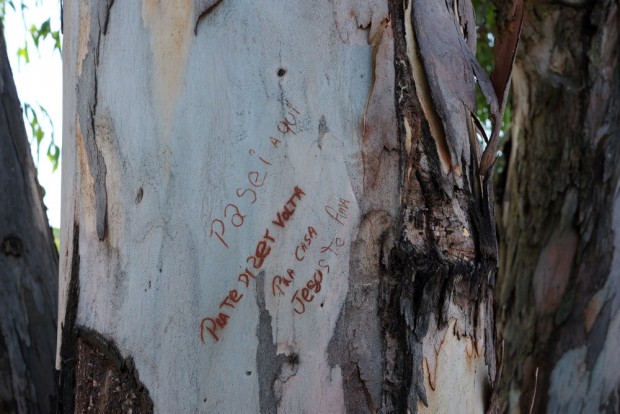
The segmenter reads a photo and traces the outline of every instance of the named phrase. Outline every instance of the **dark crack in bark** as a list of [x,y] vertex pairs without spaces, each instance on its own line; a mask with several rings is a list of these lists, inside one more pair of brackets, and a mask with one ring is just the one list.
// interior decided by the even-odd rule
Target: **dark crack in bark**
[[104,156],[98,145],[95,119],[97,114],[98,96],[98,69],[100,58],[101,44],[106,32],[111,8],[115,0],[108,0],[95,6],[95,15],[91,17],[91,21],[88,45],[88,52],[82,63],[82,73],[78,80],[78,88],[91,92],[78,93],[78,105],[79,125],[83,138],[89,172],[93,180],[93,192],[95,199],[95,211],[97,236],[101,242],[105,239],[107,231],[107,198],[106,179],[107,171]]
[[195,21],[194,31],[194,35],[197,35],[198,27],[200,22],[215,10],[224,0],[194,0],[194,8],[196,16]]

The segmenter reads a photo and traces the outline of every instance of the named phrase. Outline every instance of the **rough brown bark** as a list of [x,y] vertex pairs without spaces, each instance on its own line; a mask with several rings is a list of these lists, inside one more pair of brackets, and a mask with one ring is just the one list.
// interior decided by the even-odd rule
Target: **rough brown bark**
[[612,287],[620,269],[614,267],[614,233],[619,229],[613,224],[614,202],[620,175],[620,107],[619,26],[618,2],[613,0],[587,2],[528,2],[526,7],[521,48],[514,75],[514,117],[508,175],[500,220],[502,237],[499,280],[500,330],[505,340],[505,351],[502,406],[510,412],[528,412],[536,389],[533,412],[620,412],[618,396],[620,380],[605,373],[618,370],[618,358],[612,358],[604,345],[620,335],[612,325],[617,310]]
[[95,332],[80,331],[77,343],[77,351],[75,405],[72,412],[87,413],[125,413],[129,412],[144,413],[153,413],[153,405],[146,390],[139,380],[131,359],[123,359],[115,345],[106,340]]
[[[425,53],[416,48],[414,53],[427,65],[426,79],[414,79],[411,57],[406,50],[413,40],[406,30],[407,20],[411,18],[417,40],[426,36],[417,23],[432,16],[421,2],[413,2],[414,13],[418,13],[417,22],[407,9],[407,2],[390,1],[390,20],[385,23],[394,36],[394,96],[398,131],[396,143],[390,135],[368,134],[366,160],[379,160],[366,183],[365,193],[370,200],[384,200],[383,205],[370,205],[362,211],[363,217],[358,238],[353,247],[349,298],[332,342],[333,359],[343,365],[348,408],[353,412],[417,412],[425,407],[447,409],[446,401],[436,397],[426,383],[437,367],[437,358],[450,323],[455,321],[454,333],[462,339],[483,342],[488,374],[488,391],[495,388],[496,364],[492,287],[494,283],[497,261],[492,197],[488,180],[479,175],[480,152],[475,140],[468,140],[469,115],[460,101],[437,85],[453,82],[443,77],[447,73],[428,71],[439,55],[446,53],[446,43],[427,44]],[[397,200],[375,194],[382,189],[376,183],[397,180]],[[425,87],[419,82],[429,82],[433,98],[429,102],[432,114],[423,111],[419,89]],[[383,381],[373,382],[367,373],[374,365],[383,370]],[[458,86],[465,97],[473,99],[474,87],[473,83]],[[373,119],[368,128],[385,129],[385,119]],[[382,362],[375,355],[375,336],[380,336]],[[354,335],[360,319],[364,321],[365,336]],[[439,101],[454,105],[453,112],[435,107]],[[496,409],[489,391],[485,410]],[[393,178],[389,167],[398,162],[398,176]],[[460,62],[460,54],[447,52],[453,62]],[[449,39],[455,44],[472,40],[466,37]],[[424,351],[428,343],[436,343],[435,352]],[[430,125],[433,121],[442,123],[433,131]],[[461,15],[463,28],[467,19]],[[472,407],[460,407],[469,412]],[[463,70],[472,70],[467,64]]]
[[58,273],[58,255],[47,220],[26,134],[21,111],[8,60],[3,32],[0,27],[0,316],[0,413],[46,413],[50,411],[49,399],[54,393],[54,361],[56,337]]

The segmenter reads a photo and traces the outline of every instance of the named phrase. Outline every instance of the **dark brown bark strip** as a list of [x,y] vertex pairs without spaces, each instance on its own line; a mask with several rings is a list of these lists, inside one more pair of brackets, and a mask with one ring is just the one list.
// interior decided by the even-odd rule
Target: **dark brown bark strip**
[[62,325],[62,331],[59,356],[60,360],[60,371],[57,372],[58,384],[57,400],[55,403],[57,413],[74,413],[74,401],[76,382],[76,378],[75,374],[77,353],[77,337],[76,324],[79,299],[79,267],[80,263],[79,244],[79,225],[74,222],[72,234],[72,252],[69,282],[67,293],[67,301],[64,321]]
[[96,332],[81,327],[78,331],[76,354],[76,383],[74,412],[85,413],[126,413],[131,412],[148,414],[153,412],[153,404],[148,391],[140,381],[138,373],[131,357],[123,358],[115,344]]

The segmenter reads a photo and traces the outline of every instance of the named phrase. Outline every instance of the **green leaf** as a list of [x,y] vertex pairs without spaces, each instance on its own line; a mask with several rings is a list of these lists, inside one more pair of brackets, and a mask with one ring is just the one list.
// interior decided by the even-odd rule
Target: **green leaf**
[[54,49],[59,51],[60,52],[61,52],[61,48],[60,31],[53,31],[51,34],[52,37],[54,41]]
[[19,48],[17,52],[17,56],[25,61],[25,63],[29,63],[31,61],[29,60],[28,47],[26,43],[23,48]]
[[38,124],[34,131],[34,135],[37,141],[37,144],[40,144],[43,139],[44,135],[44,133],[40,126]]
[[60,149],[57,145],[52,142],[49,146],[47,152],[48,159],[49,159],[52,164],[53,170],[55,172],[59,165],[60,153]]
[[51,32],[50,27],[50,20],[49,18],[44,22],[42,23],[39,29],[39,33],[44,37],[48,36]]

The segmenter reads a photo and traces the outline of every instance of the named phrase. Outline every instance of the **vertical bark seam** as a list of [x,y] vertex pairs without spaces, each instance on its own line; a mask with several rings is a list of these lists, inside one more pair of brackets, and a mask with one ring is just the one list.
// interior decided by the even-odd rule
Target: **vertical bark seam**
[[105,17],[103,27],[103,34],[107,36],[108,25],[109,23],[111,10],[114,4],[115,0],[107,0],[106,8],[105,13]]
[[79,244],[79,224],[74,221],[73,226],[73,248],[71,262],[71,271],[68,289],[65,319],[62,325],[62,331],[60,353],[60,371],[57,372],[58,384],[57,401],[55,405],[57,413],[69,413],[74,412],[75,375],[77,338],[75,329],[79,300],[79,267],[80,263]]

